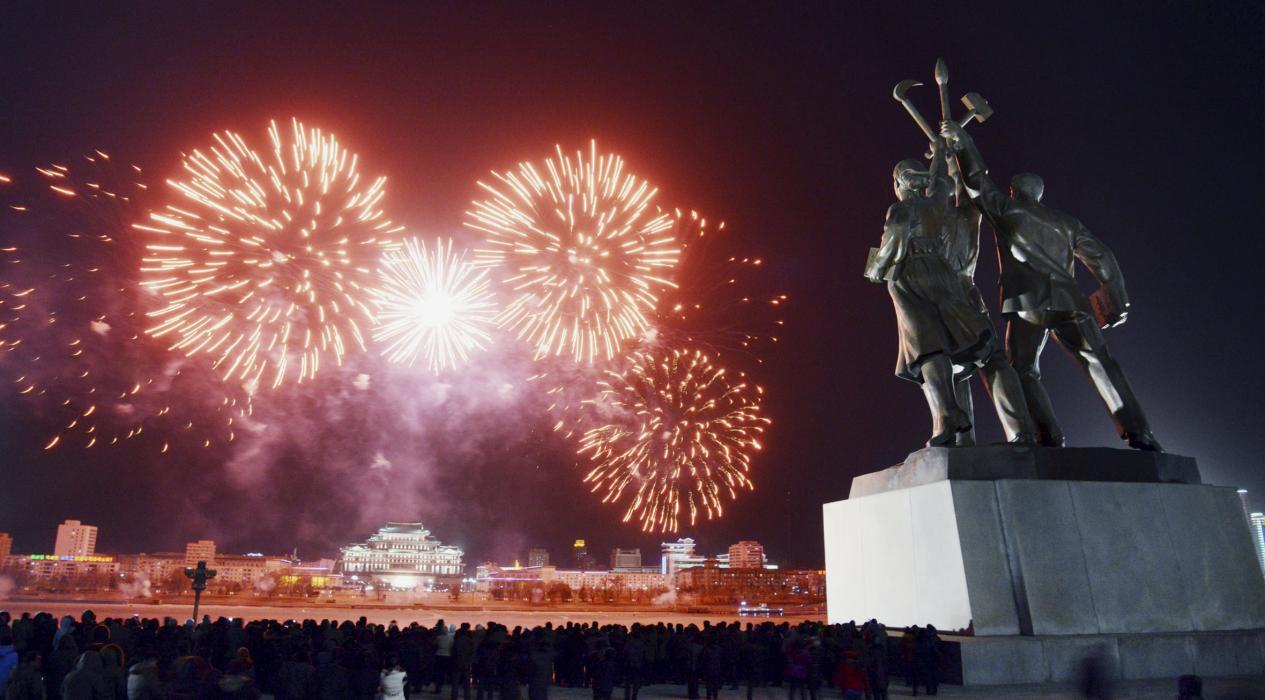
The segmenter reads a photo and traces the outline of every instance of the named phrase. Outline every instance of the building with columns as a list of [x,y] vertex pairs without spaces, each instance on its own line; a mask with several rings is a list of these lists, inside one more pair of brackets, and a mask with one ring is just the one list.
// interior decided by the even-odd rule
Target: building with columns
[[389,522],[370,537],[365,543],[346,546],[341,549],[340,568],[345,577],[372,581],[381,586],[397,590],[425,590],[433,588],[437,582],[458,580],[464,572],[463,550],[457,546],[445,545],[431,537],[431,533],[420,523]]

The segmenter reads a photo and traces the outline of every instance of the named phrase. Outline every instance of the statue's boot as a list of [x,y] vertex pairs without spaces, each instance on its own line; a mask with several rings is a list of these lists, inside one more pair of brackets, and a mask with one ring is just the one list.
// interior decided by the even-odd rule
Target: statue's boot
[[973,399],[969,378],[955,381],[955,395],[958,405],[966,415],[973,427],[957,433],[955,439],[955,447],[971,447],[976,445],[974,422],[974,414]]
[[937,355],[922,364],[921,369],[924,390],[933,420],[933,434],[927,442],[927,447],[946,446],[953,446],[957,439],[958,434],[969,431],[972,426],[970,417],[958,404],[954,387],[952,363],[945,355]]
[[980,370],[984,382],[984,386],[994,404],[997,415],[1008,443],[1019,445],[1038,445],[1038,428],[1030,412],[1019,375],[1000,352],[995,352]]

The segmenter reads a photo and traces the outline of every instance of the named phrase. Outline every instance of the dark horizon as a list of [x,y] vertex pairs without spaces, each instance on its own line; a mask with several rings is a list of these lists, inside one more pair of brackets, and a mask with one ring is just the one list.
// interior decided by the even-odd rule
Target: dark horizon
[[[782,341],[752,373],[767,390],[765,408],[773,422],[751,474],[757,489],[727,504],[724,518],[666,535],[646,535],[588,492],[565,444],[525,402],[486,407],[484,393],[528,363],[517,355],[485,363],[461,382],[382,387],[395,403],[298,395],[270,409],[290,430],[259,453],[183,450],[157,459],[150,443],[99,450],[43,449],[51,424],[11,393],[0,395],[0,531],[11,532],[17,552],[50,552],[56,525],[69,517],[100,527],[100,552],[181,551],[186,541],[211,537],[222,550],[332,554],[338,545],[361,541],[386,520],[422,521],[441,541],[466,548],[468,562],[501,561],[541,545],[562,562],[572,540],[585,539],[600,563],[614,547],[639,547],[653,561],[661,541],[693,536],[707,554],[753,538],[783,566],[821,568],[821,503],[846,497],[851,477],[895,464],[924,443],[930,430],[920,389],[893,376],[897,335],[888,293],[860,276],[868,248],[878,242],[895,162],[922,154],[926,142],[890,92],[905,77],[928,83],[913,94],[926,114],[937,113],[932,67],[941,55],[950,67],[952,96],[979,91],[997,113],[970,128],[999,182],[1028,169],[1045,177],[1047,204],[1079,217],[1119,258],[1133,303],[1127,324],[1106,334],[1167,450],[1198,458],[1205,482],[1246,487],[1254,510],[1265,510],[1265,474],[1257,466],[1265,375],[1250,371],[1261,336],[1254,311],[1265,228],[1252,210],[1262,163],[1265,5],[1250,1],[1208,5],[1130,4],[1032,9],[1015,6],[692,5],[430,8],[368,4],[360,9],[232,3],[183,7],[20,4],[6,9],[0,60],[0,173],[18,177],[98,148],[144,167],[153,186],[177,171],[181,154],[230,129],[261,141],[269,119],[296,118],[331,131],[360,158],[362,171],[388,176],[387,215],[421,235],[461,235],[463,215],[486,174],[596,140],[660,189],[660,202],[725,221],[731,249],[767,260],[764,283],[789,295]],[[1123,447],[1092,389],[1061,351],[1049,348],[1042,367],[1071,445]],[[977,283],[996,314],[996,259],[989,231],[982,233]],[[989,403],[976,393],[981,443],[1001,439]],[[393,406],[438,407],[421,422]]]

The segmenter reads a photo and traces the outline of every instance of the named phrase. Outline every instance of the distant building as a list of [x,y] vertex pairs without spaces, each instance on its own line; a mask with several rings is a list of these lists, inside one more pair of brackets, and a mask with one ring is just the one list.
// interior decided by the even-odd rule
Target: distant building
[[622,571],[602,571],[571,569],[559,569],[553,566],[531,567],[501,567],[490,562],[477,568],[477,590],[487,591],[499,586],[522,584],[533,585],[538,582],[542,585],[563,584],[574,591],[584,588],[593,590],[624,589],[658,590],[666,587],[666,578],[654,567],[630,569]]
[[120,572],[126,577],[136,580],[147,580],[156,584],[173,579],[182,572],[185,565],[185,554],[177,552],[160,552],[151,554],[126,554],[117,556],[120,566]]
[[1253,540],[1257,552],[1258,562],[1261,567],[1263,574],[1265,574],[1265,514],[1258,512],[1254,512],[1250,514],[1250,527]]
[[95,554],[98,527],[86,525],[77,520],[67,520],[58,526],[57,534],[53,554],[59,557],[91,556]]
[[202,561],[206,562],[208,567],[214,567],[216,555],[216,547],[214,541],[210,540],[200,540],[195,542],[190,542],[186,546],[185,562],[186,566],[196,566],[197,562]]
[[783,570],[759,568],[723,568],[709,564],[701,567],[693,567],[680,571],[675,579],[678,592],[696,595],[703,602],[755,602],[764,599],[782,599],[790,597],[799,597],[816,600],[824,597],[825,585],[824,572],[815,570]]
[[268,556],[260,554],[230,555],[218,554],[213,569],[217,571],[216,580],[219,585],[236,584],[246,588],[254,586],[270,575],[275,576],[284,569],[292,565],[291,560],[283,556]]
[[741,541],[729,547],[728,554],[728,567],[734,569],[755,569],[764,568],[766,561],[764,550],[761,544],[755,541]]
[[642,569],[642,558],[640,548],[628,549],[617,549],[612,550],[611,555],[610,567],[612,570],[633,569]]
[[420,523],[391,522],[371,536],[367,542],[341,548],[341,568],[344,575],[370,579],[385,587],[401,590],[432,589],[438,580],[449,578],[459,578],[463,572],[463,550],[455,546],[445,545],[430,537],[430,532]]
[[32,578],[47,581],[73,579],[83,577],[100,577],[117,576],[120,572],[120,564],[115,557],[106,555],[76,555],[33,554],[10,556],[8,560],[10,566],[15,566],[22,569]]
[[5,562],[12,553],[12,536],[8,533],[0,532],[0,567],[4,566]]
[[591,570],[597,568],[597,563],[595,558],[588,552],[585,539],[578,539],[573,543],[572,550],[572,557],[573,565],[576,569],[583,570]]
[[669,577],[675,574],[678,570],[694,566],[701,566],[705,558],[695,554],[695,541],[691,538],[681,538],[674,542],[667,542],[661,543],[661,565],[660,570],[662,574]]
[[529,566],[533,567],[549,565],[549,553],[547,549],[541,548],[531,548],[528,553],[527,561]]

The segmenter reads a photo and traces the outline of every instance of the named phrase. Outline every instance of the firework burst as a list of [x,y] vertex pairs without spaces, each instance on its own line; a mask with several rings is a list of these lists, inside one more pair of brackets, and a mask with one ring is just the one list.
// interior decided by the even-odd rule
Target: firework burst
[[464,255],[453,251],[451,241],[437,241],[432,249],[416,239],[405,241],[403,249],[385,254],[381,265],[381,281],[373,293],[373,303],[377,310],[373,339],[385,345],[383,353],[389,360],[411,366],[424,356],[428,369],[436,373],[466,362],[471,352],[484,349],[491,340],[490,332],[496,310],[486,271],[474,268]]
[[674,210],[674,236],[680,243],[682,253],[677,276],[678,284],[660,296],[653,315],[653,325],[644,340],[647,345],[675,347],[688,346],[704,348],[730,365],[748,366],[763,363],[763,354],[778,341],[783,322],[781,312],[788,295],[774,290],[764,272],[764,258],[750,255],[723,254],[735,246],[726,239],[725,222],[710,227],[708,220],[694,211]]
[[357,159],[332,136],[292,120],[290,130],[281,130],[274,121],[268,131],[271,149],[266,159],[235,132],[216,133],[209,151],[194,150],[183,159],[184,178],[166,181],[176,199],[137,228],[149,236],[141,269],[143,287],[154,294],[157,304],[148,312],[154,324],[145,331],[155,338],[169,338],[172,350],[208,357],[220,376],[253,389],[314,378],[327,357],[339,365],[348,352],[365,347],[362,329],[373,319],[366,293],[375,283],[375,269],[381,254],[397,245],[392,238],[400,229],[387,220],[379,206],[384,195],[385,177],[366,182],[358,170]]
[[166,452],[171,442],[187,442],[205,447],[234,440],[237,421],[250,415],[250,399],[186,364],[143,336],[144,317],[136,311],[140,299],[135,276],[141,249],[128,225],[140,211],[140,202],[147,189],[138,165],[114,165],[106,152],[96,150],[73,165],[57,164],[36,168],[37,176],[20,183],[31,187],[11,192],[15,198],[0,211],[0,224],[7,241],[0,253],[0,367],[31,413],[53,419],[57,426],[44,440],[45,450],[62,446],[103,447],[146,435],[158,450]]
[[738,490],[754,488],[749,475],[753,453],[761,449],[760,436],[770,421],[760,415],[761,390],[741,377],[731,378],[701,350],[674,350],[632,353],[626,371],[608,373],[597,399],[589,403],[594,413],[605,418],[605,424],[583,432],[578,453],[592,464],[584,481],[603,494],[603,503],[626,503],[623,521],[639,520],[643,531],[676,532],[684,515],[692,527],[702,513],[709,519],[723,516],[723,498],[735,499]]
[[625,340],[640,338],[649,327],[647,316],[655,307],[658,292],[671,287],[670,275],[679,257],[670,217],[651,208],[657,190],[626,171],[621,157],[598,153],[595,141],[587,152],[566,156],[558,146],[556,157],[546,160],[542,169],[531,163],[521,163],[516,171],[494,174],[494,184],[478,183],[490,198],[473,202],[465,224],[486,234],[486,240],[475,256],[476,264],[500,267],[505,281],[516,295],[497,317],[497,323],[533,346],[537,357],[568,355],[581,362],[614,358]]

